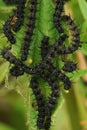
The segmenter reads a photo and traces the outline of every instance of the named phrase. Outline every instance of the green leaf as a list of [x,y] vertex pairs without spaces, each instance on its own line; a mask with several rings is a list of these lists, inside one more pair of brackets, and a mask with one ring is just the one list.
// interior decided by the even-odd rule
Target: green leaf
[[86,21],[87,19],[87,1],[85,0],[78,0],[79,5],[83,16]]
[[81,40],[79,41],[83,42],[82,45],[81,49],[80,47],[81,52],[85,55],[87,55],[87,20],[83,22],[81,29],[81,35],[80,36]]
[[75,71],[71,73],[66,74],[70,77],[71,80],[76,80],[83,76],[83,75],[87,74],[87,70],[77,70],[79,71]]
[[9,64],[8,62],[5,62],[1,64],[0,67],[0,83],[3,81],[8,73],[7,74],[8,70]]

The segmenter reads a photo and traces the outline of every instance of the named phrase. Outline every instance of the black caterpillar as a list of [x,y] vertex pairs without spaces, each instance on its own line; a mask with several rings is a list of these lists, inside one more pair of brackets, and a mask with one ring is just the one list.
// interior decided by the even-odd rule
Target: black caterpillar
[[77,64],[71,61],[66,61],[62,69],[67,72],[72,72],[76,70],[77,68]]
[[46,114],[45,127],[43,127],[47,130],[49,130],[49,129],[51,125],[51,119],[52,111],[54,110],[55,106],[57,103],[57,102],[59,95],[59,87],[57,83],[56,84],[54,79],[54,83],[53,81],[51,85],[50,83],[52,90],[52,92],[50,97],[45,108],[46,108]]
[[77,27],[73,20],[72,20],[70,16],[65,15],[61,18],[68,23],[70,31],[71,31],[72,35],[72,41],[69,47],[58,47],[58,49],[57,53],[60,54],[68,54],[72,53],[78,49],[78,47],[81,47],[80,42],[81,44],[80,39],[80,35]]
[[45,114],[45,103],[44,98],[39,87],[39,85],[36,77],[32,77],[30,84],[31,87],[34,94],[35,95],[38,107],[38,116],[37,123],[37,127],[40,129],[44,128],[44,124]]
[[21,2],[18,2],[17,8],[14,12],[14,14],[17,18],[17,20],[13,27],[13,31],[15,32],[19,31],[24,22],[24,20],[25,8],[26,0],[22,0]]
[[[3,27],[3,29],[4,33],[8,40],[9,41],[11,41],[9,42],[13,44],[16,43],[16,40],[14,35],[12,31],[12,29],[15,33],[16,32],[19,30],[23,23],[24,19],[24,12],[26,0],[24,0],[20,2],[14,1],[16,2],[12,2],[16,4],[17,4],[17,8],[18,9],[14,10],[14,14],[6,21]],[[8,4],[10,1],[8,2],[7,0]]]
[[41,55],[43,61],[44,59],[47,55],[49,50],[49,37],[45,36],[42,40],[41,43]]
[[27,30],[25,32],[24,42],[23,42],[21,50],[21,60],[24,61],[27,59],[29,49],[32,35],[33,35],[33,31],[35,26],[36,12],[37,8],[36,9],[37,5],[37,0],[32,0],[30,3],[29,11],[30,10],[28,17]]
[[64,30],[61,23],[61,18],[62,14],[64,11],[64,7],[65,1],[60,0],[56,0],[56,6],[53,20],[54,22],[54,24],[56,28],[60,34],[65,32],[64,31]]
[[20,76],[24,74],[24,72],[20,67],[16,66],[15,66],[11,68],[10,71],[10,72],[12,76],[16,76],[16,77]]
[[12,31],[11,32],[11,27],[9,23],[10,20],[11,22],[12,18],[11,16],[10,19],[6,21],[3,27],[3,29],[4,33],[8,40],[8,42],[9,40],[11,44],[17,43],[16,42],[16,40]]
[[68,77],[59,70],[57,69],[52,65],[50,65],[48,70],[53,76],[54,74],[55,79],[57,80],[57,79],[61,80],[64,84],[64,89],[69,90],[71,87],[71,82]]
[[[2,51],[1,54],[5,60],[5,59],[10,62],[11,64],[13,64],[22,70],[21,71],[23,71],[29,74],[35,74],[37,72],[38,69],[35,68],[35,69],[33,69],[26,66],[26,65],[23,64],[20,59],[18,59],[11,53],[11,50],[9,48],[4,48]],[[15,74],[12,75],[16,76],[16,71],[14,69],[12,69],[13,73],[15,73]],[[13,68],[15,68],[13,67]]]
[[58,50],[58,54],[68,54],[72,53],[78,49],[78,47],[81,47],[80,42],[81,44],[80,39],[80,35],[77,27],[73,20],[72,20],[70,16],[65,15],[61,15],[63,11],[63,6],[65,2],[66,1],[58,1],[56,0],[56,4],[57,2],[54,16],[54,24],[57,29],[59,32],[60,33],[64,33],[64,29],[63,29],[61,24],[60,24],[62,21],[67,22],[67,23],[69,27],[70,32],[71,30],[72,40],[71,45],[70,46],[66,48],[65,46],[63,47],[59,46],[61,47],[57,47],[60,48]]

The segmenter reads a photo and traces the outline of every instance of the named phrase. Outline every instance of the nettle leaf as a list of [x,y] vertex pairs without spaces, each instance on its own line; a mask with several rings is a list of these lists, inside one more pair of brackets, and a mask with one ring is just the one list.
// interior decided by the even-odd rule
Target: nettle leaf
[[72,73],[67,74],[73,82],[74,79],[75,80],[77,80],[84,75],[87,74],[87,70],[77,70],[79,71],[75,71]]
[[[5,62],[4,63],[2,62],[2,64],[0,64],[0,73],[2,74],[0,75],[0,83],[2,83],[4,80],[6,75],[7,75],[9,64],[8,62]],[[1,63],[1,62],[0,62]]]
[[81,28],[81,36],[80,34],[81,38],[81,40],[84,44],[83,43],[81,49],[80,47],[81,52],[85,55],[87,55],[87,21],[84,21]]

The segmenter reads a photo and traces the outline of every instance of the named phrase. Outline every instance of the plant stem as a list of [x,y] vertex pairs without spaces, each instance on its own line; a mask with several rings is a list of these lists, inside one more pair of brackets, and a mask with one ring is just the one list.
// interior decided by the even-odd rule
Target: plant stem
[[73,88],[72,90],[71,88],[70,93],[66,94],[63,92],[63,95],[65,100],[68,113],[69,117],[71,122],[72,130],[81,130],[80,123],[79,115],[78,110],[76,99],[75,94]]

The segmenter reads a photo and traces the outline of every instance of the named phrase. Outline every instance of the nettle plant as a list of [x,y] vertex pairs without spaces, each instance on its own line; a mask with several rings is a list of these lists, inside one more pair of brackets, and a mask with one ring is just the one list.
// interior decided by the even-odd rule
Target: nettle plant
[[[81,48],[83,41],[80,40],[80,31],[77,25],[70,14],[67,15],[64,6],[71,1],[65,0],[10,0],[3,0],[6,8],[7,6],[10,13],[11,11],[10,17],[6,18],[6,19],[2,28],[5,36],[8,41],[1,49],[1,56],[6,60],[9,62],[10,66],[7,68],[12,76],[16,77],[15,81],[16,80],[20,80],[24,85],[27,79],[29,90],[25,87],[20,92],[20,87],[16,88],[19,93],[23,96],[23,91],[29,91],[29,95],[25,96],[24,98],[26,103],[27,98],[29,97],[29,100],[27,102],[27,107],[29,104],[29,110],[30,115],[29,119],[30,125],[30,129],[35,126],[35,129],[40,129],[49,130],[51,126],[52,120],[52,116],[58,106],[60,98],[60,94],[62,90],[69,91],[72,85],[72,81],[77,75],[76,68],[77,70],[77,63],[74,52],[80,48]],[[81,76],[81,71],[78,71],[78,77]],[[34,122],[34,124],[31,123]],[[9,84],[8,87],[9,89]]]

